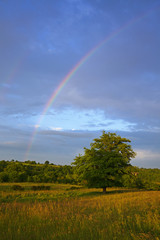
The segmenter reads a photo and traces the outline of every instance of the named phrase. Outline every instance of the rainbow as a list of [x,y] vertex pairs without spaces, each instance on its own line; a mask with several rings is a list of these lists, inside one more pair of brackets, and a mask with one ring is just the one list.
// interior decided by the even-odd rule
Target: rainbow
[[25,158],[23,159],[27,160],[27,158],[31,149],[32,145],[38,131],[38,129],[44,117],[48,110],[54,102],[60,93],[67,83],[71,78],[78,70],[92,55],[96,53],[96,51],[100,48],[105,44],[115,37],[130,26],[142,19],[154,10],[160,7],[160,5],[159,5],[155,7],[142,14],[139,15],[135,18],[126,23],[116,30],[114,31],[104,39],[100,42],[85,55],[80,60],[68,73],[63,79],[60,83],[58,87],[54,90],[50,98],[46,104],[37,123],[34,128],[34,132],[33,130],[27,149],[27,150],[25,154]]

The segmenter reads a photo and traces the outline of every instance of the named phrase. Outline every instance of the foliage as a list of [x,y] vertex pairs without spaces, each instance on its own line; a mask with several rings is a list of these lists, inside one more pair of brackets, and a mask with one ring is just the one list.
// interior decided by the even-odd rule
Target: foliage
[[126,168],[126,173],[122,178],[122,186],[129,188],[135,188],[151,190],[160,190],[160,169],[148,169],[140,168],[132,166],[128,166],[130,167]]
[[36,186],[32,186],[31,189],[35,191],[44,190],[50,190],[52,188],[50,186],[40,185]]
[[[36,163],[35,161],[31,161],[29,160],[25,162],[20,162],[13,160],[9,161],[1,160],[0,163],[0,182],[4,183],[11,182],[15,183],[22,182],[45,183],[43,182],[50,183],[70,183],[74,184],[77,183],[77,179],[83,183],[87,182],[83,179],[82,179],[80,173],[77,177],[75,174],[74,167],[66,165],[64,166],[54,165],[53,163],[45,164]],[[151,190],[160,190],[160,169],[148,169],[135,167],[130,165],[122,171],[126,174],[123,174],[122,178],[114,179],[114,181],[110,182],[110,187],[113,183],[113,185],[123,186],[127,188],[135,188]],[[103,168],[99,169],[104,173]],[[102,164],[100,160],[99,164]]]
[[135,157],[135,153],[129,144],[130,140],[119,136],[114,133],[106,133],[105,130],[100,138],[93,139],[95,140],[90,144],[91,148],[84,148],[85,152],[83,156],[81,155],[77,156],[72,164],[75,165],[75,172],[76,170],[78,180],[85,183],[89,187],[100,187],[105,191],[106,187],[115,186],[121,183],[121,176],[125,173],[125,169],[129,164],[131,158]]
[[45,160],[45,164],[49,164],[49,163],[48,159],[46,162]]
[[51,164],[50,165],[48,160],[43,164],[39,164],[34,161],[30,161],[20,162],[12,160],[13,161],[7,161],[3,160],[1,161],[0,162],[0,182],[33,182],[37,183],[48,182],[69,183],[75,183],[75,181],[73,177],[73,167],[68,165],[62,166],[58,166]]
[[14,185],[10,188],[17,191],[23,191],[25,189],[20,185]]

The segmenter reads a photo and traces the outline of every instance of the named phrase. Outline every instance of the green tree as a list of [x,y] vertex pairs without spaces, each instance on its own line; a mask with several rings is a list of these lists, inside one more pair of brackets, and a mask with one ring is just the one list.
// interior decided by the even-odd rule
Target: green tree
[[8,182],[9,180],[9,178],[8,173],[4,172],[0,172],[0,182]]
[[48,159],[47,161],[46,159],[45,164],[48,165],[49,163]]
[[103,133],[99,138],[94,139],[92,143],[90,144],[91,148],[84,148],[84,155],[80,155],[75,158],[72,164],[75,165],[75,171],[77,175],[78,180],[85,183],[89,187],[94,187],[103,188],[103,192],[106,193],[106,187],[116,186],[120,181],[125,172],[125,168],[129,165],[130,160],[135,157],[135,153],[132,149],[130,144],[131,140],[122,137],[113,133],[106,133],[104,130]]

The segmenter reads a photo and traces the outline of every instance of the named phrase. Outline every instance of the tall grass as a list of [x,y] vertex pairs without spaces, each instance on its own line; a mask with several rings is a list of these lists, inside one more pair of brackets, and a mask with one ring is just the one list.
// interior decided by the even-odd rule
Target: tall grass
[[160,192],[137,192],[115,193],[103,195],[103,194],[96,195],[89,193],[88,195],[86,190],[85,194],[81,197],[53,201],[37,202],[15,202],[1,203],[0,208],[0,240],[80,240],[101,240],[105,239],[110,240],[114,239],[121,240],[130,240],[128,239],[139,240],[145,239],[152,240],[158,240],[160,235]]

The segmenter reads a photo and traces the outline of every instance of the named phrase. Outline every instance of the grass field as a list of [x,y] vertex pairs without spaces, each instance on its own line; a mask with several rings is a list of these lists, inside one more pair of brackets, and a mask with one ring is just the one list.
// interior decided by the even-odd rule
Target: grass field
[[50,184],[45,184],[51,187],[51,190],[35,191],[31,190],[31,187],[36,184],[22,183],[18,184],[24,187],[24,191],[16,191],[12,190],[12,184],[0,184],[0,240],[80,240],[78,239],[87,240],[100,240],[104,239],[109,240],[115,239],[120,240],[130,240],[128,239],[139,240],[145,239],[152,240],[160,240],[160,192],[156,191],[134,191],[123,189],[119,189],[109,188],[106,195],[102,194],[100,189],[88,189],[70,185]]

